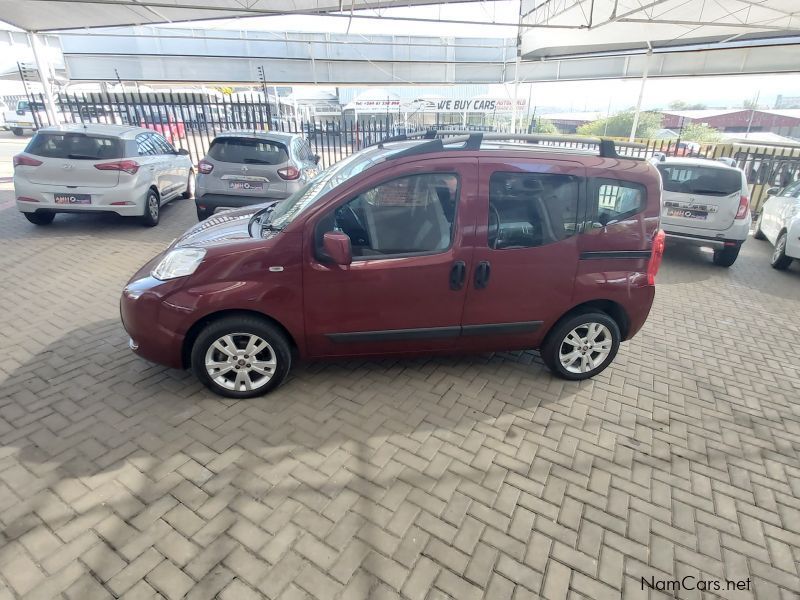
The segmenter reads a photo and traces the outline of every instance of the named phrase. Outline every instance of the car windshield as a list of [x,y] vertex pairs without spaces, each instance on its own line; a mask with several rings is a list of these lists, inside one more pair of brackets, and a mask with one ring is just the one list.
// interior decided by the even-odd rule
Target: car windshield
[[219,138],[214,140],[207,155],[213,159],[221,162],[247,164],[279,165],[288,161],[288,153],[285,145],[274,141],[251,138]]
[[122,158],[124,153],[121,139],[104,136],[93,136],[77,133],[41,133],[36,134],[26,148],[27,153],[43,157],[65,159],[88,160],[98,160]]
[[663,187],[664,191],[692,194],[716,196],[727,196],[742,191],[742,176],[739,170],[728,168],[676,164],[672,165],[659,163],[658,168],[662,175]]
[[[369,168],[386,157],[390,152],[377,148],[369,148],[352,155],[324,170],[306,184],[299,190],[276,206],[269,223],[272,228],[282,229],[290,223],[299,215],[312,206],[324,195],[352,177]],[[404,148],[396,148],[396,152]]]

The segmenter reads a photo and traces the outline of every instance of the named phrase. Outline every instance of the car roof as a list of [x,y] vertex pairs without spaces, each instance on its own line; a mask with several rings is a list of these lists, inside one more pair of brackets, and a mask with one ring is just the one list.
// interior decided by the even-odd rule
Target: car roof
[[87,123],[85,124],[70,124],[44,127],[38,131],[42,133],[82,133],[90,135],[103,135],[117,137],[125,139],[131,139],[140,133],[153,133],[153,130],[144,128],[127,125],[118,125]]
[[302,137],[301,135],[291,133],[277,132],[271,132],[255,130],[230,130],[219,133],[215,137],[215,139],[226,137],[232,137],[260,139],[279,142],[285,144],[291,141],[293,138]]

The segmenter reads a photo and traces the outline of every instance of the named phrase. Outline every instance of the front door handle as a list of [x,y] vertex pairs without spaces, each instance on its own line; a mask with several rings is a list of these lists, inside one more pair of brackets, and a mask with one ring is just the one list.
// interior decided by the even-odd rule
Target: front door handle
[[480,261],[476,267],[474,285],[476,289],[483,289],[487,287],[489,281],[491,270],[490,263],[487,261]]
[[466,273],[466,265],[464,261],[457,261],[453,263],[450,273],[450,290],[460,290],[463,286]]

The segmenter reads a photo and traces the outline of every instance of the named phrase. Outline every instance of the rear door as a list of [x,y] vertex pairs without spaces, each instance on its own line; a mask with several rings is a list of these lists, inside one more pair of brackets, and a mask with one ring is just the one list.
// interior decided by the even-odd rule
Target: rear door
[[169,196],[184,188],[186,182],[187,172],[180,165],[180,161],[177,160],[177,153],[173,145],[158,133],[153,134],[155,144],[160,153],[159,158],[161,162],[165,178],[169,183]]
[[580,163],[552,160],[520,161],[482,156],[479,160],[479,191],[476,204],[477,220],[476,241],[463,318],[463,336],[458,345],[464,349],[506,349],[534,347],[546,329],[570,307],[579,254],[578,241],[578,219],[585,180],[585,169]]
[[708,165],[659,163],[658,168],[662,175],[663,193],[662,224],[667,226],[672,225],[697,229],[700,236],[705,231],[724,231],[733,225],[743,191],[743,181],[741,172],[737,169],[715,164],[710,160]]
[[119,180],[119,170],[102,170],[95,168],[96,164],[122,158],[124,154],[124,143],[118,138],[107,136],[97,136],[74,132],[40,132],[35,135],[26,149],[26,153],[36,156],[42,161],[41,165],[26,171],[28,179],[35,184],[66,188],[83,187],[108,188],[115,187]]
[[157,140],[156,133],[142,133],[136,136],[137,145],[141,166],[141,168],[146,169],[152,179],[155,183],[162,197],[169,195],[169,191],[172,184],[169,174],[167,165],[165,167],[166,158],[163,154],[163,150]]
[[289,159],[289,150],[282,142],[249,137],[224,136],[216,138],[209,149],[206,159],[214,165],[213,171],[206,179],[207,193],[234,195],[261,198],[267,193],[286,191],[286,183],[278,174],[278,170],[287,166]]

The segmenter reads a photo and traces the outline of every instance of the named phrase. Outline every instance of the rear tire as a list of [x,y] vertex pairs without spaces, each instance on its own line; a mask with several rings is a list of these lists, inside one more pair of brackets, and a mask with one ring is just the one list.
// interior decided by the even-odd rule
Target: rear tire
[[567,316],[557,323],[547,336],[540,349],[541,356],[546,366],[558,377],[568,380],[584,380],[599,374],[613,362],[618,350],[621,339],[620,329],[616,321],[605,313],[597,311],[590,311]]
[[186,190],[182,193],[182,198],[186,199],[190,199],[194,197],[195,193],[196,185],[196,177],[194,171],[190,170],[187,182],[187,186]]
[[736,246],[732,247],[726,247],[722,249],[714,250],[713,257],[713,264],[724,267],[730,267],[735,263],[740,251],[740,246]]
[[227,317],[211,323],[202,330],[192,348],[191,363],[194,373],[203,384],[215,393],[227,397],[241,399],[263,395],[278,387],[285,379],[289,372],[292,358],[290,344],[283,332],[270,322],[254,316],[244,315]]
[[758,219],[756,223],[756,227],[755,231],[753,235],[754,239],[761,240],[765,240],[766,238],[761,229],[761,221],[763,214],[763,212],[759,214]]
[[201,208],[197,207],[197,213],[198,221],[202,221],[206,219],[211,217],[214,213],[214,209],[205,208]]
[[23,213],[25,217],[29,222],[38,226],[43,226],[50,225],[53,221],[55,217],[55,213],[49,212],[36,212],[34,213]]
[[787,232],[783,231],[776,241],[775,248],[771,260],[771,266],[777,270],[786,270],[790,265],[793,259],[785,254],[787,238]]
[[14,136],[20,137],[24,136],[24,130],[21,128],[10,128]]
[[152,227],[158,225],[160,217],[160,199],[158,193],[152,188],[148,190],[145,202],[144,213],[141,219],[143,224],[148,227]]

